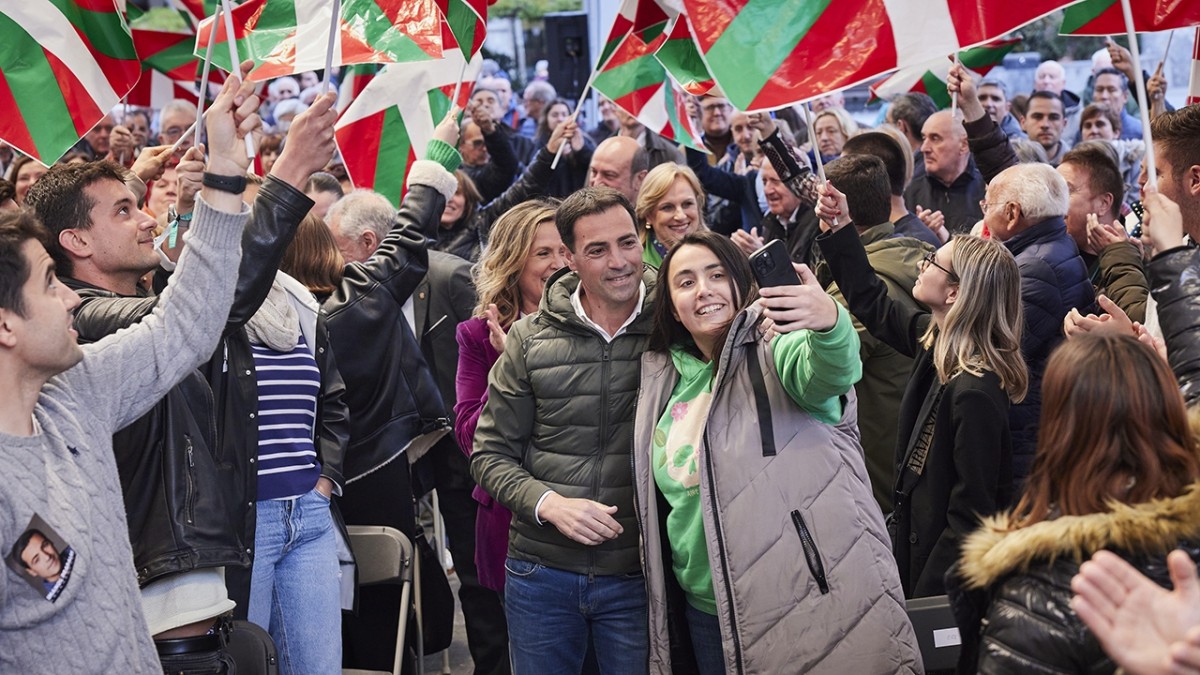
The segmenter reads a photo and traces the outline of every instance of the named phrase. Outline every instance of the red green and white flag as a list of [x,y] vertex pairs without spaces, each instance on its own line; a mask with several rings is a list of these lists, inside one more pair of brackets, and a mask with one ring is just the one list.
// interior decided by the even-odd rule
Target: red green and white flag
[[594,75],[592,83],[594,89],[610,99],[619,107],[635,117],[649,130],[673,141],[704,151],[704,145],[685,110],[683,92],[655,56],[655,52],[666,42],[668,17],[658,4],[643,0],[625,0],[601,53],[600,68]]
[[135,27],[132,31],[135,48],[144,68],[159,72],[168,78],[183,82],[194,82],[198,78],[201,61],[193,54],[195,34],[140,29]]
[[1190,73],[1188,95],[1186,101],[1186,105],[1192,105],[1200,103],[1200,27],[1196,31]]
[[135,84],[142,72],[127,25],[113,0],[6,0],[0,4],[0,139],[43,163],[52,164],[104,117]]
[[842,0],[683,0],[694,36],[710,73],[735,107],[747,111],[769,110],[821,96],[905,67],[925,64],[993,39],[1073,3],[1067,0]]
[[[469,60],[481,50],[485,38],[488,13],[488,0],[436,0],[444,20],[445,26],[453,36],[453,42],[462,52],[465,59]],[[452,49],[450,41],[444,39],[444,49]]]
[[374,78],[385,66],[378,64],[356,64],[343,69],[338,93],[337,112],[339,116],[347,110],[351,104],[365,89]]
[[[953,62],[947,57],[927,64],[901,69],[870,87],[871,98],[890,100],[898,95],[913,92],[925,92],[941,109],[951,106],[951,96],[947,89],[948,72]],[[959,62],[978,76],[983,76],[1002,61],[1020,42],[1021,37],[993,41],[983,45],[959,52]]]
[[388,64],[368,83],[337,121],[335,134],[338,146],[352,184],[358,188],[369,188],[385,196],[398,208],[403,198],[409,167],[418,159],[433,135],[434,129],[450,109],[453,94],[462,77],[457,104],[463,108],[468,102],[482,65],[482,57],[477,54],[467,65],[460,50],[447,50],[445,59],[427,63]]
[[131,106],[154,108],[161,108],[171,101],[177,99],[185,100],[193,104],[198,103],[197,89],[194,81],[190,83],[174,80],[159,72],[151,69],[145,69],[134,88],[125,96],[125,103]]
[[[332,4],[331,0],[250,0],[232,10],[235,37],[239,58],[254,60],[256,66],[248,78],[259,80],[323,69],[329,40]],[[440,58],[443,53],[441,15],[434,0],[342,0],[340,30],[335,37],[334,65],[423,61]],[[230,66],[223,18],[215,33],[217,44],[213,54],[213,64],[229,72]],[[212,32],[213,20],[212,16],[200,24],[195,51],[196,56],[203,58]]]
[[[1120,0],[1085,0],[1065,10],[1060,34],[1086,36],[1123,34],[1127,33]],[[1131,11],[1135,32],[1151,32],[1200,25],[1200,3],[1193,0],[1137,0],[1131,3]]]
[[219,0],[172,0],[172,4],[180,13],[184,18],[189,27],[193,29],[203,20],[214,15],[216,8],[220,3]]
[[687,93],[698,96],[708,93],[716,85],[701,56],[687,19],[681,15],[675,19],[666,40],[655,53],[656,58]]

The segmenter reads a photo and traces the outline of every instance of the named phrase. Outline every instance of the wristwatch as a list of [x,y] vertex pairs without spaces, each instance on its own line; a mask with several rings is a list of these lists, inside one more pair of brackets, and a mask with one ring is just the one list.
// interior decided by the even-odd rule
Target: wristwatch
[[213,174],[206,171],[203,174],[203,186],[217,190],[234,194],[240,194],[244,192],[247,185],[246,175],[228,176]]

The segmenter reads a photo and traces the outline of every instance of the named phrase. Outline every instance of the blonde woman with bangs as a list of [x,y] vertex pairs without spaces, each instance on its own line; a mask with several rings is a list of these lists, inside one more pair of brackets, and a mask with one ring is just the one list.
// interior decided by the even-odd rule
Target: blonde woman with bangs
[[643,262],[657,269],[665,256],[677,242],[687,235],[697,231],[707,229],[703,216],[706,196],[698,178],[690,168],[673,162],[667,162],[654,167],[646,176],[642,183],[634,211],[641,226],[639,230],[643,245]]
[[1008,419],[1009,406],[1024,399],[1029,377],[1019,348],[1023,323],[1019,271],[1015,259],[1001,243],[972,236],[954,236],[946,245],[924,257],[912,295],[927,311],[892,303],[870,264],[853,227],[848,227],[846,196],[827,183],[816,210],[831,231],[818,237],[819,245],[851,311],[871,335],[915,360],[901,406],[896,458],[897,475],[888,527],[906,598],[945,594],[945,574],[956,562],[963,539],[977,528],[980,518],[1008,508],[1016,495],[1011,494],[1012,444]]
[[[488,246],[474,269],[475,283],[479,302],[474,317],[460,324],[457,329],[459,360],[456,378],[455,433],[460,447],[469,455],[473,447],[475,428],[487,397],[488,372],[504,350],[507,332],[516,319],[537,312],[547,281],[565,265],[565,248],[555,226],[556,200],[530,200],[517,205],[498,219],[492,229]],[[477,485],[472,495],[479,503],[476,521],[476,563],[481,586],[503,592],[505,576],[504,566],[511,513]]]

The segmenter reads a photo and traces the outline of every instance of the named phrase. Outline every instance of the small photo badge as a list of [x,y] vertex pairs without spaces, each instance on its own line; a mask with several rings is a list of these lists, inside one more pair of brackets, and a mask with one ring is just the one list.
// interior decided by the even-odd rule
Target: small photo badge
[[10,549],[5,559],[9,568],[28,583],[36,592],[50,602],[55,602],[68,584],[75,562],[76,553],[68,543],[39,516],[35,514],[27,527]]

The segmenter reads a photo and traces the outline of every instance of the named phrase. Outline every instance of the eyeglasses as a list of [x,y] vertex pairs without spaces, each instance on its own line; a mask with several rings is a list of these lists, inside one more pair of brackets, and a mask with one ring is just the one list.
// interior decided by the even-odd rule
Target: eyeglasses
[[987,202],[984,200],[979,200],[979,206],[982,213],[986,215],[988,211],[989,207],[1003,204],[1006,202]]
[[936,256],[935,252],[930,252],[923,257],[921,265],[921,271],[924,271],[927,267],[931,265],[946,274],[949,281],[955,284],[959,283],[959,278],[954,272],[942,266],[936,262]]

